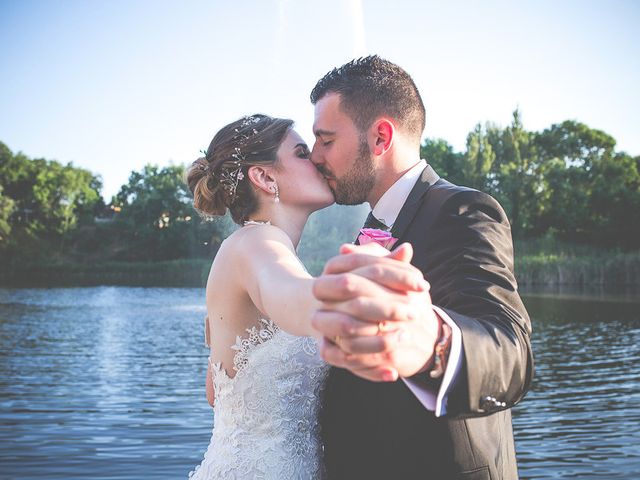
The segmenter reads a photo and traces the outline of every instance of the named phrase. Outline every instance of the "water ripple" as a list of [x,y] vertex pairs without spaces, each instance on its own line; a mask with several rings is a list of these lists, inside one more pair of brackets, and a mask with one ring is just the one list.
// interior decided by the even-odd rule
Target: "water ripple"
[[[98,479],[182,478],[199,462],[211,436],[212,414],[203,394],[207,352],[202,343],[203,290],[199,289],[98,287],[70,289],[0,289],[0,478]],[[612,479],[640,478],[640,313],[638,302],[587,302],[583,300],[533,297],[525,299],[533,319],[536,374],[531,391],[513,413],[521,479],[591,478]]]

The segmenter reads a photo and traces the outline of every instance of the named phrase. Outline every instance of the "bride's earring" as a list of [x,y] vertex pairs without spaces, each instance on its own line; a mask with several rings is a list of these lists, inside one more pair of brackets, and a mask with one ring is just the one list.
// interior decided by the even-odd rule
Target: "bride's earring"
[[274,203],[278,203],[280,202],[279,191],[277,185],[275,185],[273,189],[275,193]]

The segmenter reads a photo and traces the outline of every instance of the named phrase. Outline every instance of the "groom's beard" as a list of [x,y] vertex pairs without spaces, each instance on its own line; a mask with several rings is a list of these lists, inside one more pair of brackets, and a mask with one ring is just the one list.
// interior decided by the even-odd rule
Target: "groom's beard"
[[339,179],[335,179],[336,185],[333,191],[336,203],[344,205],[355,205],[364,203],[375,184],[376,177],[373,163],[366,138],[361,137],[358,151],[358,155],[354,161],[352,167]]

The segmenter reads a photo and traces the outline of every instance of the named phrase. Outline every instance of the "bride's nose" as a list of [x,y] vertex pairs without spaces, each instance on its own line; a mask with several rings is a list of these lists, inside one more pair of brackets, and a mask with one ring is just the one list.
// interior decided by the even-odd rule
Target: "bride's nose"
[[317,147],[317,142],[315,142],[313,147],[311,151],[310,159],[313,164],[317,166],[318,166],[324,163],[319,150]]

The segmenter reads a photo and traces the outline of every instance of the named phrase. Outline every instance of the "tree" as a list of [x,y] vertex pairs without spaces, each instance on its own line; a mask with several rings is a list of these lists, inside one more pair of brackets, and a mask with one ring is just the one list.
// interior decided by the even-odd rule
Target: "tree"
[[565,121],[560,124],[555,124],[536,136],[536,143],[543,158],[557,158],[563,161],[566,167],[581,167],[589,171],[594,161],[613,154],[616,143],[615,139],[604,132],[575,121]]
[[550,231],[556,234],[561,238],[572,241],[585,241],[585,232],[589,230],[589,196],[591,195],[588,171],[575,166],[567,167],[563,160],[557,158],[545,159],[544,169],[545,173],[544,178],[548,199],[548,206],[539,220],[539,230],[544,233]]
[[467,136],[467,149],[464,158],[464,166],[462,170],[465,180],[462,184],[483,191],[489,191],[491,186],[489,176],[495,160],[495,154],[492,146],[489,140],[487,131],[492,128],[489,124],[484,128],[478,123],[473,131]]
[[3,194],[3,187],[4,186],[0,185],[0,247],[6,246],[7,241],[11,231],[10,218],[14,210],[15,206],[15,202],[10,198],[4,195]]
[[514,235],[519,236],[530,233],[535,233],[538,226],[538,219],[547,206],[548,198],[548,193],[544,188],[543,175],[535,146],[532,139],[532,134],[524,129],[520,112],[516,109],[513,113],[513,119],[511,125],[503,130],[496,127],[488,128],[487,139],[495,156],[491,171],[488,175],[487,184],[491,193],[495,195],[508,212]]
[[593,162],[591,170],[591,194],[589,200],[589,211],[591,231],[589,237],[593,242],[607,246],[619,246],[626,249],[640,248],[640,173],[638,169],[638,158],[634,158],[624,153],[618,153],[611,156],[605,156]]
[[193,213],[191,206],[190,195],[183,179],[185,172],[184,167],[172,165],[162,168],[152,165],[146,165],[141,172],[132,172],[126,185],[122,186],[115,198],[113,203],[120,207],[122,211],[120,218],[135,224],[152,226],[160,229],[169,227],[172,223]]
[[128,260],[159,260],[210,255],[222,241],[218,232],[228,224],[224,222],[213,222],[203,221],[193,207],[191,195],[184,180],[185,170],[183,166],[172,165],[162,168],[152,165],[147,165],[139,172],[132,172],[126,185],[122,186],[112,203],[121,210],[117,218],[116,226],[121,230],[126,241],[121,242],[117,257]]
[[36,218],[41,222],[44,230],[48,233],[63,235],[76,227],[81,214],[92,214],[96,205],[101,203],[101,197],[99,191],[102,182],[90,172],[86,170],[73,167],[71,164],[63,165],[57,162],[39,159],[34,161],[36,166],[35,171],[35,179],[31,193],[32,204],[35,209]]
[[10,200],[4,200],[5,208],[11,203],[12,214],[6,218],[10,232],[7,236],[7,242],[16,245],[16,252],[25,251],[30,244],[34,248],[29,253],[39,250],[38,244],[42,242],[47,243],[46,255],[60,253],[64,243],[65,236],[76,227],[80,219],[92,222],[94,209],[103,202],[100,194],[101,180],[89,171],[75,167],[71,164],[63,165],[58,162],[41,159],[30,159],[21,153],[13,154],[6,145],[0,143],[0,185],[3,189],[2,195]]
[[638,159],[614,151],[616,142],[610,135],[575,121],[566,121],[551,127],[536,135],[535,141],[545,169],[545,179],[549,192],[549,207],[542,219],[546,227],[557,231],[560,236],[572,241],[637,249],[640,245],[638,226],[640,222],[640,211],[638,207],[640,199],[640,178],[638,172]]
[[464,158],[462,154],[454,152],[452,147],[449,143],[442,139],[430,139],[426,138],[421,146],[420,151],[421,158],[425,159],[435,170],[439,175],[456,184],[465,184],[466,179],[464,171]]

